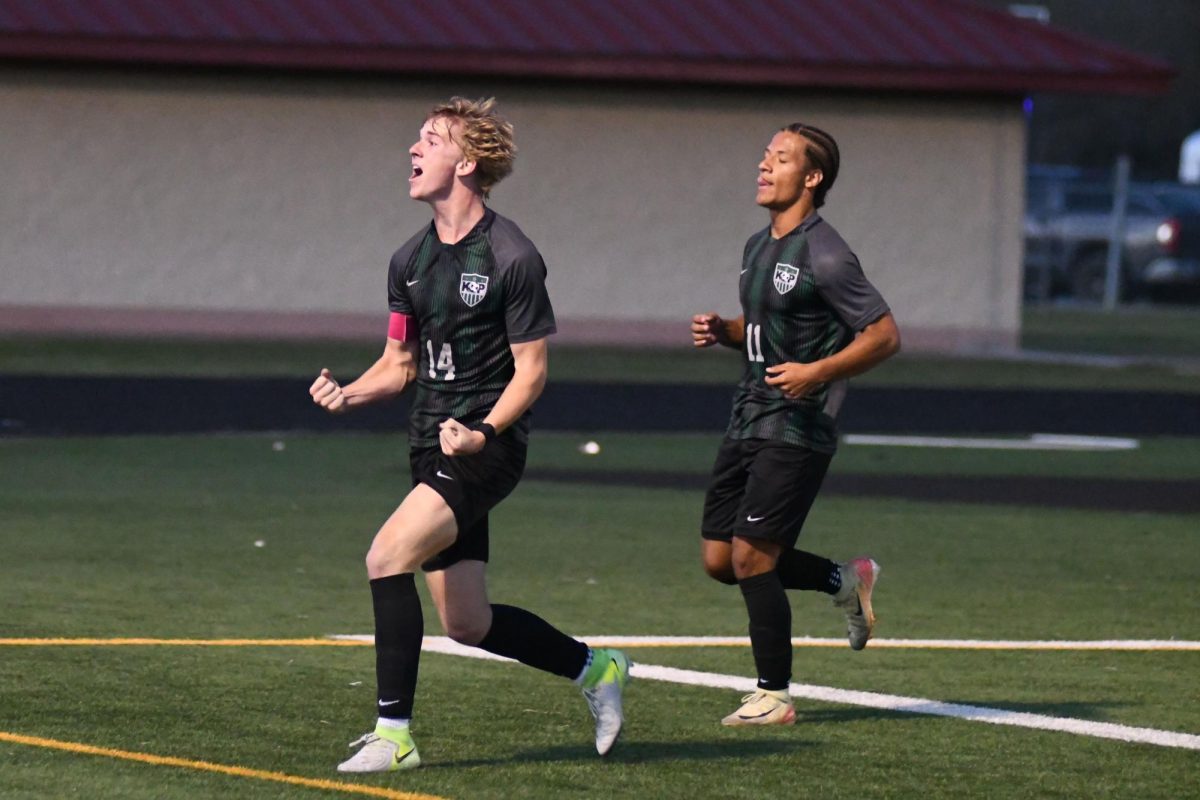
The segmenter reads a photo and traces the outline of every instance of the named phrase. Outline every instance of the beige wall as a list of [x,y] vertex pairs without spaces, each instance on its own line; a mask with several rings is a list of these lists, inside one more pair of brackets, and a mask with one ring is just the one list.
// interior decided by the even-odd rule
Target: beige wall
[[385,314],[384,276],[390,252],[429,220],[426,207],[406,199],[407,149],[430,103],[451,94],[496,94],[516,128],[520,151],[516,173],[495,190],[493,206],[516,220],[540,247],[551,269],[550,289],[564,333],[620,332],[661,341],[697,309],[736,313],[735,277],[744,241],[767,217],[752,202],[756,164],[763,146],[778,126],[799,119],[830,129],[842,144],[843,168],[824,213],[859,253],[868,275],[889,299],[911,345],[959,349],[1012,344],[1019,320],[1024,129],[1017,102],[688,89],[642,89],[313,77],[100,73],[5,67],[0,82],[0,316],[29,321],[39,309],[57,309],[43,316],[77,328],[105,315],[84,309],[129,309],[131,319],[175,308],[245,320],[264,312],[295,321],[314,311],[368,321]]

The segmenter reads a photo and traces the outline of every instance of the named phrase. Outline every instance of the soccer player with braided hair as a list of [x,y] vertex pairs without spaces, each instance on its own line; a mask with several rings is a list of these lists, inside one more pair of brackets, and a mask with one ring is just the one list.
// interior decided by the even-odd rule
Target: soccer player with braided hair
[[525,466],[530,411],[547,378],[547,337],[557,329],[545,285],[546,268],[538,250],[516,225],[484,204],[493,187],[511,172],[516,151],[511,125],[496,113],[493,99],[473,101],[455,97],[431,110],[410,150],[409,197],[429,204],[434,220],[393,254],[388,275],[390,318],[383,355],[361,377],[343,386],[325,369],[309,389],[314,402],[334,414],[393,397],[416,385],[408,426],[413,487],[375,535],[366,559],[375,616],[377,718],[374,730],[351,744],[362,748],[337,767],[341,772],[376,772],[415,768],[421,763],[410,729],[424,623],[414,574],[421,569],[443,626],[452,639],[577,682],[595,718],[595,745],[601,756],[609,753],[622,728],[622,692],[629,679],[630,660],[619,650],[590,648],[525,609],[489,603],[484,574],[489,555],[488,513],[516,487]]
[[839,172],[840,154],[834,138],[819,128],[796,122],[773,136],[758,166],[756,203],[769,211],[770,225],[748,239],[740,268],[739,287],[742,315],[727,320],[712,312],[694,316],[690,325],[695,347],[719,345],[742,349],[746,358],[726,434],[714,464],[702,521],[702,558],[705,571],[718,582],[739,586],[747,609],[752,650],[758,676],[757,689],[743,698],[741,706],[722,720],[724,725],[792,724],[796,716],[788,691],[792,665],[791,610],[785,589],[825,591],[846,614],[849,646],[860,651],[873,633],[872,591],[880,567],[866,556],[839,563],[794,547],[837,446],[836,420],[850,377],[864,372],[898,351],[901,337],[888,305],[866,278],[858,260],[840,235],[817,213]]

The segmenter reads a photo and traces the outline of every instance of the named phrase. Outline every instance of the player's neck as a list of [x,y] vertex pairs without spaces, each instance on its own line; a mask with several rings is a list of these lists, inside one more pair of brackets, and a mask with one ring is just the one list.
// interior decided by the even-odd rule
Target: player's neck
[[773,238],[781,238],[797,228],[816,211],[813,205],[810,194],[806,192],[798,202],[783,209],[770,209],[770,233]]
[[455,193],[445,199],[429,202],[433,213],[434,226],[440,241],[445,244],[455,244],[464,238],[479,222],[483,218],[486,209],[481,195],[475,192]]

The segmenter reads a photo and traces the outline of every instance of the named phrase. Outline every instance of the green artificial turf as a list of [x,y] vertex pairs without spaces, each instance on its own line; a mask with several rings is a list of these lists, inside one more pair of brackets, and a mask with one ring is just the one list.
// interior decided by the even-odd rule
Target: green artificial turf
[[[452,798],[659,797],[1180,797],[1194,781],[1196,752],[801,699],[796,727],[726,730],[717,721],[737,704],[738,692],[641,680],[628,691],[628,730],[610,760],[595,757],[586,707],[571,684],[515,665],[428,654],[423,659],[414,729],[426,767],[396,776],[338,776],[332,768],[372,720],[374,658],[370,647],[0,646],[0,732]],[[409,485],[403,436],[247,436],[0,440],[0,637],[304,638],[371,631],[370,605],[362,559],[372,534]],[[1199,639],[1197,515],[1139,514],[828,496],[818,499],[800,544],[835,558],[870,551],[885,567],[876,599],[882,637],[977,639]],[[745,635],[745,611],[736,589],[708,581],[697,564],[701,491],[526,480],[493,515],[492,600],[527,606],[575,635]],[[1198,653],[954,651],[870,648],[859,654],[844,648],[796,648],[794,679],[805,683],[1200,734],[1194,687]],[[349,794],[0,741],[0,797],[307,798]],[[695,471],[705,469],[716,443],[711,437],[606,437],[600,456],[579,454],[580,435],[536,435],[529,465],[541,469]],[[1055,474],[1117,478],[1143,475],[1156,460],[1185,464],[1197,445],[1184,440],[1154,442],[1098,471],[1090,462],[1123,454],[1063,454]],[[748,677],[753,667],[746,647],[631,649],[636,661]],[[798,593],[792,600],[796,635],[838,637],[844,624],[826,596]],[[1027,454],[981,452],[946,465],[946,474],[1028,474]],[[924,452],[890,450],[872,468],[903,474],[929,474],[937,462]],[[441,633],[427,601],[427,634]]]
[[[1171,335],[1152,336],[1154,317],[1140,322],[1137,330],[1129,334],[1096,311],[1086,316],[1088,337],[1073,335],[1076,313],[1064,312],[1062,328],[1041,321],[1030,341],[1039,348],[1068,353],[1068,360],[944,356],[905,352],[852,381],[861,386],[973,387],[977,389],[1029,389],[1200,392],[1200,373],[1193,360],[1200,359],[1200,316],[1169,317]],[[99,375],[180,375],[211,378],[314,377],[324,366],[343,379],[356,378],[379,357],[381,342],[273,341],[230,339],[59,338],[10,336],[0,339],[0,374]],[[683,384],[733,385],[742,367],[742,353],[722,347],[697,350],[683,340],[675,347],[632,348],[567,346],[551,341],[550,381],[582,381],[588,383]],[[1137,355],[1141,361],[1104,363],[1069,360],[1071,353]],[[1193,361],[1160,362],[1156,356],[1192,356]],[[1043,312],[1029,312],[1037,320]]]
[[1143,356],[1200,358],[1200,308],[1193,306],[1127,306],[1111,311],[1093,308],[1048,306],[1028,306],[1024,311],[1022,322],[1022,345],[1028,349],[1121,356]]
[[[1139,439],[1134,449],[1092,450],[1022,450],[961,447],[918,447],[883,445],[841,444],[832,464],[831,473],[930,475],[996,475],[1180,480],[1200,479],[1200,440],[1189,438],[1153,438]],[[594,470],[609,474],[670,470],[689,474],[708,475],[721,439],[720,434],[681,434],[602,432],[580,433],[536,432],[529,456],[530,469]],[[1000,443],[1016,441],[1024,437],[973,436],[969,437],[943,437],[951,440],[982,439]],[[590,456],[583,448],[589,442],[595,442],[600,451]]]

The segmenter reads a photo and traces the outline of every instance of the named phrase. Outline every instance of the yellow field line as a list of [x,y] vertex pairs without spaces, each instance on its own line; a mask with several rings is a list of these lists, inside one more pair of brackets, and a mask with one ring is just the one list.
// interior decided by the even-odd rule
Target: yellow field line
[[100,747],[79,743],[22,735],[0,731],[0,742],[4,742],[137,762],[158,766],[168,766],[223,774],[232,776],[287,784],[309,788],[397,800],[445,800],[439,796],[398,791],[386,788],[295,776],[277,772],[265,771],[236,766]]

